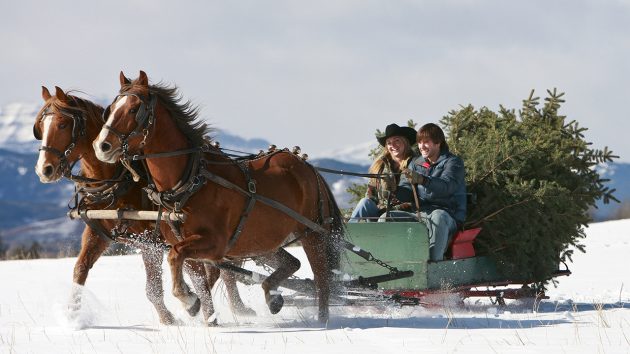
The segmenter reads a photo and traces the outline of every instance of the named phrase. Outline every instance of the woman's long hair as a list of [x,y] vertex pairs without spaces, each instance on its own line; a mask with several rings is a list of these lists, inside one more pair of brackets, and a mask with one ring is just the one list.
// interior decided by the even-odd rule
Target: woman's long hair
[[[383,147],[381,152],[369,168],[368,173],[373,174],[382,174],[386,166],[390,169],[393,165],[394,160],[389,151],[386,147]],[[400,170],[406,168],[409,160],[413,153],[411,147],[411,145],[407,139],[403,137],[402,141],[404,142],[405,156],[403,160],[400,165]],[[368,182],[372,186],[378,186],[379,178],[373,178]],[[397,171],[389,171],[392,172],[399,172]]]

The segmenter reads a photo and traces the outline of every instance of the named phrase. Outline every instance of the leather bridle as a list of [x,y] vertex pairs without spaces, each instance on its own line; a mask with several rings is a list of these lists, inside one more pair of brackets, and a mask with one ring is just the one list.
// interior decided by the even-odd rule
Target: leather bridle
[[[62,151],[50,146],[43,145],[37,150],[53,153],[60,159],[60,167],[64,176],[70,174],[70,165],[68,162],[68,157],[72,152],[76,145],[78,138],[86,135],[86,124],[85,119],[80,112],[77,113],[63,110],[59,110],[59,114],[65,117],[73,119],[72,137],[70,142]],[[50,105],[42,112],[42,119],[46,116],[55,113],[50,111]],[[34,126],[33,132],[34,136],[37,140],[42,140],[42,136]]]
[[149,128],[154,123],[154,111],[157,100],[157,95],[153,95],[149,94],[149,98],[148,102],[138,95],[133,93],[123,93],[116,96],[113,102],[104,110],[102,117],[103,122],[106,123],[111,111],[111,107],[121,96],[133,96],[139,99],[141,103],[138,109],[135,117],[136,127],[130,132],[126,134],[118,131],[108,124],[104,124],[102,128],[108,130],[118,137],[121,144],[123,158],[127,158],[129,144],[129,140],[135,136],[142,135],[143,139],[140,145],[141,149],[145,143]]

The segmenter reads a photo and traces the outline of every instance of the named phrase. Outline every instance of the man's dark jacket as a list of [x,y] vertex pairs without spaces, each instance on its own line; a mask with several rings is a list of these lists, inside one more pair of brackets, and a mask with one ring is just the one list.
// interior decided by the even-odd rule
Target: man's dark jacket
[[424,178],[423,183],[417,186],[420,206],[421,211],[429,213],[436,209],[442,209],[446,211],[461,225],[465,220],[466,214],[466,188],[464,164],[461,158],[451,153],[446,149],[443,148],[438,159],[433,165],[425,160],[423,156],[419,156],[412,160],[408,168],[421,174]]

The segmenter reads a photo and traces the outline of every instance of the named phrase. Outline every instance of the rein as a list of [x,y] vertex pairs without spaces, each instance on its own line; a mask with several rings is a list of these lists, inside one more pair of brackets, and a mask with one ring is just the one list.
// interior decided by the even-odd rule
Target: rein
[[320,167],[315,167],[317,170],[322,172],[335,174],[342,175],[346,175],[362,177],[371,178],[385,179],[392,175],[399,175],[402,173],[380,174],[358,173],[350,172],[342,170],[336,170]]
[[[129,155],[122,158],[129,161],[136,161],[157,158],[171,157],[201,152],[227,156],[247,159],[248,158],[252,158],[260,155],[262,153],[256,154],[249,154],[245,152],[235,150],[219,148],[222,152],[221,153],[210,150],[206,145],[200,147],[184,149],[166,152],[140,155],[138,154]],[[313,166],[316,170],[321,172],[342,175],[346,175],[370,178],[384,179],[388,178],[392,175],[399,175],[402,173],[382,174],[358,173],[341,170],[337,170]],[[242,153],[247,155],[224,154],[224,151],[230,151]]]

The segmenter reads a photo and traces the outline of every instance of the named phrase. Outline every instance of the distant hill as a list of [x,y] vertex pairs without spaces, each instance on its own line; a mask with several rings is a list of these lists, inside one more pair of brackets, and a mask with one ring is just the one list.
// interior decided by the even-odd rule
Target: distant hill
[[[622,202],[630,202],[630,163],[612,163],[614,164],[603,165],[598,167],[598,172],[602,178],[610,179],[611,180],[605,184],[611,189],[616,189],[614,196]],[[609,219],[614,212],[620,207],[620,203],[613,202],[609,204],[604,204],[601,201],[596,204],[598,208],[593,211],[593,216],[596,221],[601,221]]]
[[0,149],[0,230],[15,227],[22,226],[35,221],[64,217],[66,210],[65,206],[73,194],[73,185],[65,180],[58,183],[48,184],[42,184],[33,170],[38,156],[34,153],[22,153]]
[[84,224],[80,221],[76,220],[72,220],[64,216],[57,218],[32,222],[21,226],[6,230],[1,233],[3,243],[7,249],[18,247],[23,247],[28,248],[36,241],[39,245],[41,253],[50,255],[65,254],[74,254],[80,249],[81,237],[84,228]]

